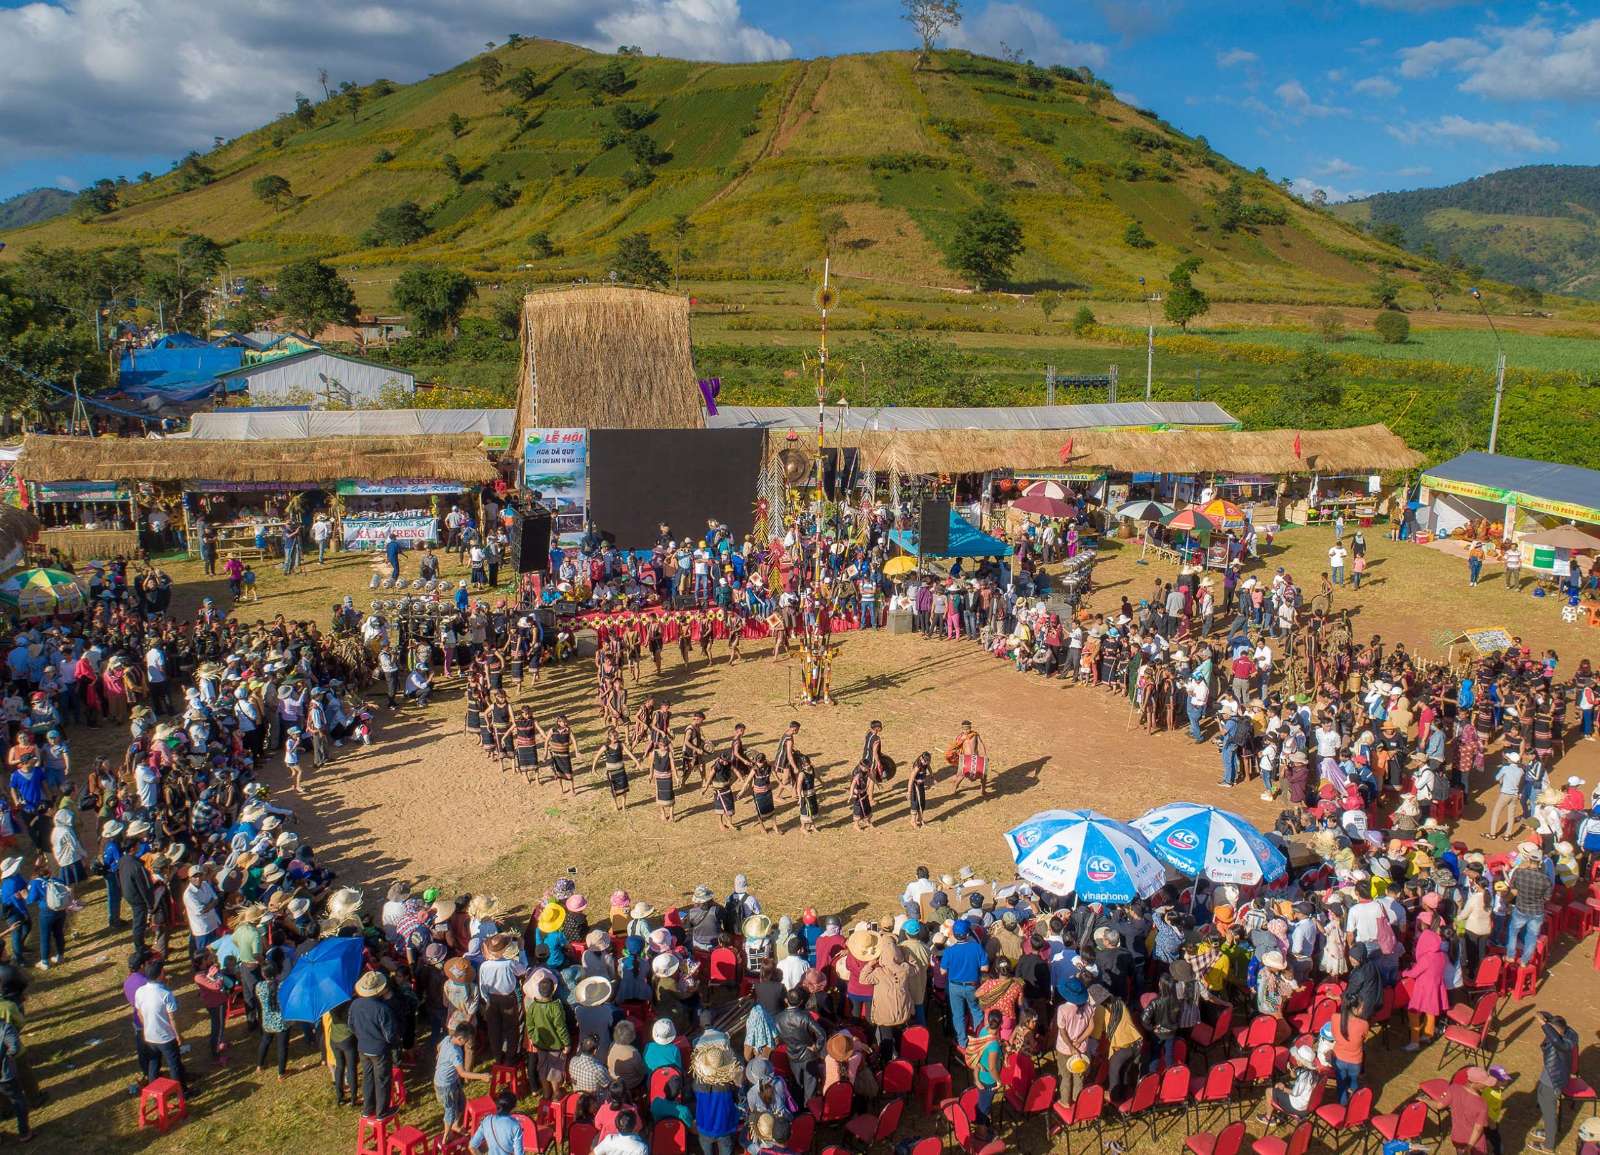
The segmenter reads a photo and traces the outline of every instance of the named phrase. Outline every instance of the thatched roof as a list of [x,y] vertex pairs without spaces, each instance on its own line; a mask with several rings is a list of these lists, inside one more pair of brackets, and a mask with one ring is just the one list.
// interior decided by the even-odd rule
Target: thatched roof
[[38,536],[42,525],[32,513],[14,506],[0,504],[0,571],[8,570],[22,561],[26,544]]
[[241,482],[330,483],[342,478],[380,479],[419,478],[474,484],[493,482],[498,473],[485,456],[479,434],[267,440],[249,442],[102,438],[96,439],[27,435],[15,471],[26,481],[47,483],[78,480],[179,482],[193,480]]
[[[1275,474],[1296,473],[1385,472],[1414,468],[1425,460],[1382,424],[1333,430],[1071,432],[1022,430],[904,431],[900,432],[844,431],[842,444],[861,448],[863,467],[906,475],[985,472],[995,470],[1103,469],[1112,473],[1153,472],[1182,473],[1217,472]],[[781,431],[768,434],[769,453],[793,446],[809,455],[808,438],[788,443]],[[829,430],[826,440],[829,446],[840,445],[840,435]],[[1062,451],[1070,440],[1072,452],[1063,460]],[[1299,457],[1293,446],[1298,434],[1301,442]]]
[[700,428],[705,419],[691,355],[688,298],[649,290],[611,286],[586,286],[527,295],[523,306],[522,359],[517,407],[518,444],[523,427],[634,428]]

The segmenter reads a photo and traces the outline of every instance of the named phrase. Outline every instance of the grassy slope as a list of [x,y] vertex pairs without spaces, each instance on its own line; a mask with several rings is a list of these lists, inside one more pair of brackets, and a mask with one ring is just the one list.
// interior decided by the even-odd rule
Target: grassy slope
[[[1085,87],[1058,78],[1048,90],[1029,89],[1020,67],[952,52],[919,72],[908,54],[890,53],[774,64],[718,65],[659,59],[628,60],[629,91],[596,107],[577,79],[608,59],[561,43],[533,41],[496,51],[508,76],[529,67],[546,88],[525,104],[534,125],[519,133],[500,108],[516,99],[507,91],[483,92],[474,61],[367,102],[356,123],[329,104],[313,129],[295,131],[291,122],[249,133],[206,156],[216,182],[185,194],[171,175],[125,190],[125,207],[90,226],[64,218],[8,236],[11,252],[30,244],[166,243],[187,229],[228,242],[234,272],[263,270],[304,253],[334,254],[358,278],[386,280],[387,266],[437,258],[492,279],[531,261],[528,236],[546,231],[563,252],[531,267],[531,276],[554,280],[601,273],[618,234],[643,228],[667,248],[666,227],[676,213],[687,213],[695,226],[685,270],[703,279],[804,278],[822,248],[817,218],[836,210],[849,222],[835,264],[845,275],[958,285],[939,257],[959,215],[988,194],[1004,198],[1026,225],[1028,248],[1014,272],[1020,287],[1061,287],[1116,298],[1137,295],[1139,275],[1157,283],[1182,254],[1204,257],[1201,282],[1221,297],[1275,301],[1354,301],[1386,250],[1352,228],[1298,204],[1266,181],[1242,172],[1248,195],[1288,211],[1289,224],[1230,236],[1194,228],[1231,165],[1204,166],[1196,145],[1110,98],[1091,103]],[[668,156],[649,187],[630,193],[621,179],[633,163],[625,147],[601,148],[617,102],[654,111],[648,133]],[[362,250],[358,239],[378,207],[409,198],[429,209],[434,235],[405,250]],[[280,212],[264,206],[250,192],[251,181],[269,172],[287,177],[298,200]],[[1164,137],[1174,161],[1163,171],[1157,151],[1138,151],[1122,134],[1135,125]],[[438,167],[445,152],[482,176],[458,190]],[[501,179],[518,188],[520,201],[507,211],[490,206],[486,190]],[[1123,243],[1122,231],[1136,219],[1157,244],[1141,252]],[[901,173],[870,162],[887,154],[915,154],[922,166]],[[454,139],[445,125],[452,113],[467,119],[466,133]],[[1142,179],[1126,179],[1129,162],[1144,166]],[[381,148],[395,155],[383,165],[373,159]]]

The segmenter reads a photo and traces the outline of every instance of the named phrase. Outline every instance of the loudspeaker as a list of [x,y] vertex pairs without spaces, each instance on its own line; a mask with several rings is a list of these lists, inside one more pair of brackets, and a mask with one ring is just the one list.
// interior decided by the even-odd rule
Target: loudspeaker
[[509,540],[509,558],[518,574],[545,571],[549,564],[552,517],[547,512],[534,515],[517,517],[512,524]]
[[951,507],[950,502],[945,500],[927,499],[920,506],[918,536],[920,553],[925,556],[941,556],[948,547],[949,522]]
[[841,449],[825,449],[823,461],[823,487],[826,498],[832,501],[848,495],[855,485],[858,465],[858,450],[854,447]]

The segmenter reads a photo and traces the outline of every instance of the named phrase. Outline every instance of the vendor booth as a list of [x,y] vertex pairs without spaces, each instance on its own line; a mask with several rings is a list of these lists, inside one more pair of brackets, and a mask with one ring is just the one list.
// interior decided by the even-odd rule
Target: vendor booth
[[111,481],[63,481],[52,483],[29,482],[25,487],[28,503],[43,526],[39,542],[41,549],[66,561],[83,561],[96,558],[137,557],[141,548],[139,531],[140,517],[137,501],[130,487]]
[[1422,474],[1419,517],[1422,527],[1436,537],[1512,538],[1554,528],[1565,522],[1600,529],[1600,471],[1579,467],[1471,451],[1432,468]]
[[324,505],[326,496],[317,482],[254,482],[195,480],[185,483],[183,494],[184,529],[187,553],[198,557],[202,540],[208,531],[214,535],[219,557],[237,556],[252,560],[281,553],[281,533],[290,519],[303,520],[308,512]]
[[438,542],[443,517],[451,505],[463,505],[464,486],[460,483],[436,480],[396,478],[378,481],[342,479],[336,485],[336,517],[340,547],[344,549],[381,549],[392,536],[409,548]]

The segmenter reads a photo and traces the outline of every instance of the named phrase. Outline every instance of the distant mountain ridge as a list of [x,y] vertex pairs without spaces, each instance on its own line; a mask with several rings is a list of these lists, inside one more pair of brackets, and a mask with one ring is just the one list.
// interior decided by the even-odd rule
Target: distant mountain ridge
[[0,231],[21,227],[46,221],[66,213],[73,203],[74,194],[57,188],[40,187],[14,196],[0,202]]
[[1335,214],[1381,232],[1388,225],[1400,229],[1407,247],[1417,251],[1431,243],[1442,258],[1458,255],[1493,278],[1555,292],[1600,297],[1600,166],[1534,165],[1503,170],[1448,186],[1382,193],[1334,207]]

